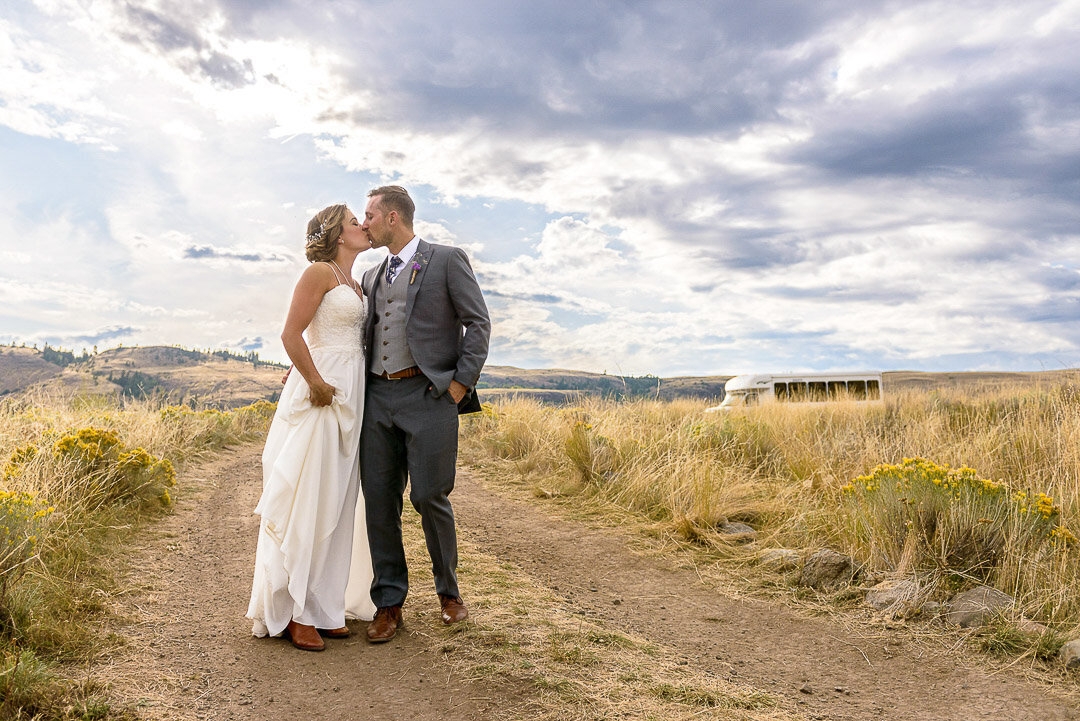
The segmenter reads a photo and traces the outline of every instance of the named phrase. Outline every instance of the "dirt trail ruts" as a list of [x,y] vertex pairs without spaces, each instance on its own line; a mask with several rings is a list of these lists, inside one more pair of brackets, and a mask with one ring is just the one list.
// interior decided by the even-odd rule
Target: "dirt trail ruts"
[[[260,444],[240,447],[183,474],[184,496],[174,514],[155,523],[143,543],[130,552],[129,591],[115,603],[125,621],[110,629],[129,640],[107,667],[95,669],[94,676],[108,680],[119,697],[140,702],[140,716],[173,719],[486,719],[524,699],[525,689],[463,679],[444,660],[431,636],[439,622],[434,600],[419,588],[406,605],[406,628],[389,644],[371,647],[360,636],[331,642],[325,653],[304,653],[277,639],[254,639],[245,614],[258,524],[252,513],[261,487]],[[962,667],[945,655],[928,654],[898,638],[858,638],[830,619],[808,619],[777,603],[728,597],[707,586],[693,571],[671,568],[663,559],[634,552],[632,536],[617,529],[596,529],[555,515],[534,501],[485,486],[477,474],[462,468],[453,498],[461,537],[558,590],[576,613],[678,651],[690,662],[795,702],[807,717],[830,719],[987,719],[1047,721],[1080,718],[1075,709],[1048,694],[1045,687],[1007,672]]]
[[476,472],[462,470],[452,497],[460,535],[492,554],[515,564],[567,598],[574,611],[606,626],[618,628],[680,652],[691,662],[773,694],[791,699],[809,718],[917,720],[921,721],[985,719],[1047,721],[1080,718],[1074,707],[1047,694],[1047,687],[1005,671],[963,667],[944,654],[930,654],[892,633],[874,638],[856,637],[834,620],[806,618],[775,602],[729,597],[707,586],[694,571],[669,567],[662,559],[634,553],[629,535],[613,529],[596,530],[545,512],[536,502],[486,488]]
[[251,622],[245,619],[258,527],[252,512],[261,490],[260,444],[230,450],[214,461],[182,474],[185,493],[174,514],[157,522],[145,542],[132,551],[127,579],[133,590],[117,601],[117,612],[128,620],[111,629],[128,640],[109,666],[94,673],[110,681],[115,695],[138,704],[136,711],[142,717],[174,719],[374,719],[489,719],[513,690],[473,684],[452,674],[427,634],[438,623],[438,607],[433,594],[416,593],[406,605],[406,626],[391,643],[374,646],[362,638],[365,623],[351,624],[355,634],[347,640],[327,640],[328,649],[320,653],[300,652],[281,639],[254,639],[250,634]]

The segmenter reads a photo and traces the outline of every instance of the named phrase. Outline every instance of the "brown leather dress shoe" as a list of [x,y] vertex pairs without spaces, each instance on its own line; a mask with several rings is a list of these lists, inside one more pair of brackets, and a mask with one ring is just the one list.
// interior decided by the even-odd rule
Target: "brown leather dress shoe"
[[390,640],[395,636],[398,629],[402,624],[402,606],[397,606],[378,608],[374,618],[367,628],[366,635],[369,642],[374,643],[382,643]]
[[317,630],[313,626],[298,623],[294,621],[290,621],[286,627],[286,631],[293,646],[299,649],[309,651],[324,651],[325,645]]
[[439,594],[442,610],[442,619],[443,623],[448,625],[462,621],[468,618],[468,611],[460,597],[455,597]]
[[318,634],[326,638],[339,639],[348,638],[351,634],[351,630],[346,626],[334,629],[323,629],[321,628],[317,629]]

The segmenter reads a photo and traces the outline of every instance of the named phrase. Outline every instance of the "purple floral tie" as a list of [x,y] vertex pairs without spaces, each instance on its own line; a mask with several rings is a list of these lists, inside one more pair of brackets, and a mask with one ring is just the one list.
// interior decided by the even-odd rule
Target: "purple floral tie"
[[391,257],[387,268],[386,279],[388,284],[392,283],[397,273],[397,268],[404,262],[397,255]]

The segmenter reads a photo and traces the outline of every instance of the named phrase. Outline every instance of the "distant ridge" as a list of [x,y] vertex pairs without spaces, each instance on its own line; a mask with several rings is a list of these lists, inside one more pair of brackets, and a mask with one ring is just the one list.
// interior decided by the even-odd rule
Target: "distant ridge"
[[121,347],[75,357],[73,353],[46,347],[42,349],[0,346],[0,396],[26,391],[35,388],[59,388],[92,395],[111,395],[138,398],[156,397],[170,403],[183,403],[195,406],[231,407],[249,404],[259,399],[276,400],[281,388],[280,379],[286,366],[260,360],[255,352],[242,354],[229,351],[203,351],[170,346]]
[[[285,365],[263,361],[254,353],[195,350],[172,346],[121,347],[79,357],[66,350],[0,346],[0,397],[36,388],[60,387],[85,393],[143,398],[156,397],[168,402],[233,408],[262,399],[277,400]],[[732,375],[690,376],[662,378],[655,376],[624,376],[563,369],[530,369],[493,365],[484,368],[477,389],[482,401],[508,396],[527,397],[549,403],[570,402],[585,396],[658,399],[695,398],[716,402],[722,397],[724,384]],[[921,391],[950,388],[988,390],[1009,385],[1058,385],[1067,381],[1080,381],[1080,369],[1036,372],[962,372],[934,373],[911,371],[890,371],[882,374],[885,395],[906,390]]]

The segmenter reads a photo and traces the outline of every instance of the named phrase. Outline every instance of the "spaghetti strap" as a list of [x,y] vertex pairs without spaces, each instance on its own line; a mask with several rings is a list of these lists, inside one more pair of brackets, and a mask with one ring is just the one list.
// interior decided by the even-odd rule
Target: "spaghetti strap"
[[333,262],[322,261],[330,267],[335,276],[335,281],[336,279],[339,286],[343,284],[348,285],[351,287],[353,286],[345,280],[342,280],[341,273]]

